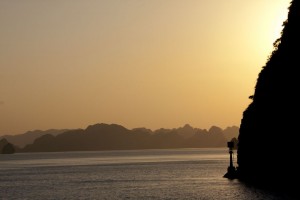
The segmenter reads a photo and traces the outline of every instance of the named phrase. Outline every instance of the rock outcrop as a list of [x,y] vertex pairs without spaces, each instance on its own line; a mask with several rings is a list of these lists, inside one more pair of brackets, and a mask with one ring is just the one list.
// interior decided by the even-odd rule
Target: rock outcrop
[[296,191],[296,185],[293,180],[298,180],[300,176],[298,164],[299,154],[298,144],[300,103],[299,99],[300,85],[299,69],[300,65],[300,1],[293,0],[290,5],[289,9],[288,18],[283,24],[283,29],[280,38],[274,44],[274,50],[258,76],[254,95],[250,96],[253,101],[243,113],[238,139],[239,141],[237,155],[238,153],[238,169],[239,179],[244,181],[253,183],[263,187],[267,187],[275,189],[282,189],[292,191]]

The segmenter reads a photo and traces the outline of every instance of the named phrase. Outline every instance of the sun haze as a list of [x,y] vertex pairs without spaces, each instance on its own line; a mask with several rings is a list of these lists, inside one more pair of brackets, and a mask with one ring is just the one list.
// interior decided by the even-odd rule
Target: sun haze
[[258,74],[273,49],[272,43],[280,36],[281,26],[287,15],[289,0],[270,1],[266,0],[243,1],[237,0],[116,0],[76,0],[42,1],[30,0],[18,1],[2,0],[0,6],[0,134],[15,134],[35,129],[64,128],[82,128],[95,123],[117,123],[128,128],[145,127],[153,129],[178,127],[188,123],[195,127],[206,128],[215,125],[223,128],[234,125],[239,126],[243,111],[250,102],[248,98],[253,92]]

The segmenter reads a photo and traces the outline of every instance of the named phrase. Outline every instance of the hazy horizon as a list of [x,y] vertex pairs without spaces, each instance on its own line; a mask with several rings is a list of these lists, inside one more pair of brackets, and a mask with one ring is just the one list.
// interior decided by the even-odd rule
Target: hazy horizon
[[29,132],[40,131],[44,132],[54,130],[67,130],[65,131],[72,130],[81,129],[85,130],[86,129],[90,126],[93,126],[99,124],[114,125],[118,125],[123,127],[129,130],[140,129],[147,129],[152,131],[153,132],[161,130],[159,129],[171,130],[183,128],[187,125],[193,128],[194,129],[209,130],[213,127],[217,127],[223,129],[221,130],[226,130],[227,128],[240,127],[235,125],[224,126],[226,127],[221,127],[217,125],[213,125],[209,127],[203,127],[205,128],[193,126],[187,123],[180,126],[174,127],[161,127],[156,129],[152,129],[144,126],[135,127],[129,128],[131,127],[127,127],[121,124],[113,123],[108,124],[99,122],[99,123],[92,124],[85,126],[87,127],[82,127],[64,128],[54,128],[42,129],[38,129],[34,128],[30,130],[27,130],[23,132],[12,134],[6,133],[8,134],[0,134],[0,138],[1,136],[10,135],[20,135]]
[[286,20],[290,0],[271,1],[267,0],[242,1],[234,0],[161,0],[88,0],[84,1],[76,0],[44,1],[29,0],[19,1],[1,0],[0,5],[0,135],[9,134],[20,134],[31,130],[66,129],[83,128],[97,123],[118,124],[130,129],[144,127],[153,130],[161,128],[177,128],[189,123],[192,127],[208,129],[212,126],[223,128],[230,126],[240,126],[243,111],[251,101],[247,98],[253,94],[258,74],[266,62],[273,49],[272,43],[281,35],[282,23]]

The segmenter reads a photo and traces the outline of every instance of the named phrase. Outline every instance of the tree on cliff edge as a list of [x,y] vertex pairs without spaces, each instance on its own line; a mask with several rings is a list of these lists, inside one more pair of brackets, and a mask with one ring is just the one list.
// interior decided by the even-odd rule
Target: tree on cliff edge
[[300,67],[300,1],[293,0],[290,5],[287,19],[283,24],[283,29],[281,33],[281,37],[274,43],[274,50],[270,56],[266,64],[259,73],[254,93],[251,97],[253,101],[244,112],[241,122],[239,134],[238,157],[238,166],[239,178],[245,181],[267,186],[279,188],[293,188],[293,180],[299,179],[300,172],[298,164],[299,155],[299,151],[298,147],[299,143],[298,137],[299,131],[300,99],[300,79],[298,71]]

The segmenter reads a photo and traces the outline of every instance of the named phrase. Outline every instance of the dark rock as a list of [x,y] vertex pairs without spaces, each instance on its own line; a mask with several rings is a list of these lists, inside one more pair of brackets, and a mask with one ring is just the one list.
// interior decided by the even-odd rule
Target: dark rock
[[14,145],[10,143],[4,138],[0,140],[0,153],[5,154],[11,154],[15,153],[16,149],[16,147],[14,147]]
[[2,150],[2,154],[11,154],[15,153],[15,149],[13,145],[11,143],[7,143],[3,148]]
[[238,140],[238,163],[239,179],[248,182],[259,185],[263,187],[270,187],[276,190],[298,191],[297,186],[294,182],[300,178],[300,173],[298,165],[299,152],[298,145],[298,131],[300,104],[299,98],[300,84],[298,72],[300,64],[300,1],[293,0],[289,8],[288,20],[283,23],[284,27],[280,38],[274,44],[274,50],[266,64],[259,74],[255,88],[255,93],[251,96],[252,102],[244,112],[240,128]]

